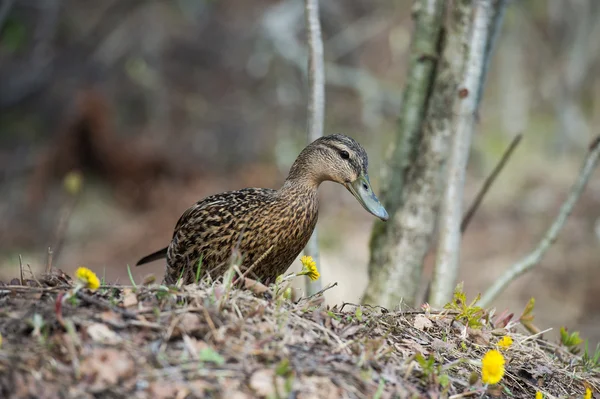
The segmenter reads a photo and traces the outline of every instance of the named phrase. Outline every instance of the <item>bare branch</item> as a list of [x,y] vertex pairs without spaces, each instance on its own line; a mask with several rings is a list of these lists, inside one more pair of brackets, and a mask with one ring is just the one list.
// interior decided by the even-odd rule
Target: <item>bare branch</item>
[[[308,63],[309,98],[308,105],[308,141],[309,143],[317,139],[323,135],[325,91],[324,86],[324,73],[323,46],[319,16],[319,5],[318,0],[305,0],[305,16],[308,46],[309,50]],[[316,227],[305,249],[305,253],[313,258],[319,264],[318,233]],[[308,281],[306,286],[307,296],[311,296],[322,289],[321,280],[315,281]]]
[[[275,47],[278,55],[305,73],[307,68],[306,62],[307,52],[302,44],[297,38],[297,33],[302,7],[300,3],[293,1],[285,1],[270,7],[263,18],[262,24],[265,34]],[[326,80],[328,85],[354,89],[360,96],[364,103],[370,107],[387,108],[383,106],[396,109],[401,105],[401,93],[391,84],[381,81],[376,77],[363,69],[328,62],[324,62]]]
[[465,232],[473,216],[478,209],[482,201],[499,174],[503,169],[521,140],[523,136],[522,134],[518,134],[513,139],[508,147],[503,154],[500,160],[490,175],[486,179],[483,185],[462,220],[460,229],[461,233]]
[[554,221],[536,248],[530,253],[512,266],[499,278],[494,283],[483,295],[480,302],[481,306],[489,306],[492,301],[513,281],[539,263],[546,252],[556,240],[567,219],[584,190],[587,183],[594,171],[600,158],[600,135],[592,143],[584,161],[577,179],[560,209]]

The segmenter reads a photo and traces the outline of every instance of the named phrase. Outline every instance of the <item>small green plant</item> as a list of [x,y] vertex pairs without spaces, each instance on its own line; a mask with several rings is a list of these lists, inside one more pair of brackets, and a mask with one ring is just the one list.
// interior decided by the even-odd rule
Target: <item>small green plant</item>
[[415,354],[415,359],[420,366],[423,374],[426,379],[430,380],[432,376],[436,373],[437,369],[435,366],[435,359],[432,353],[427,359],[420,353]]
[[445,389],[449,386],[449,376],[445,373],[441,364],[436,364],[434,354],[430,354],[428,358],[425,358],[422,354],[418,353],[415,355],[415,359],[421,368],[424,379],[429,383],[438,384]]
[[355,316],[356,319],[360,322],[364,321],[363,320],[363,313],[360,307],[356,307]]
[[565,327],[560,327],[560,334],[561,344],[567,348],[571,353],[576,354],[580,352],[580,348],[577,347],[584,341],[580,338],[578,330],[570,334]]
[[336,320],[336,321],[340,321],[343,319],[332,311],[330,310],[328,310],[327,313],[328,316]]
[[463,283],[461,282],[456,286],[452,302],[449,303],[444,306],[445,309],[457,311],[456,320],[464,322],[467,325],[472,328],[478,328],[483,326],[481,319],[485,316],[485,310],[475,304],[480,300],[480,294],[469,304],[467,305],[466,295],[463,290]]
[[283,396],[279,391],[277,382],[274,378],[274,385],[276,392],[275,398],[284,398],[289,397],[290,393],[293,391],[294,373],[288,358],[284,358],[284,359],[280,361],[276,367],[275,371],[275,375],[284,378],[284,387],[285,393]]
[[136,284],[132,274],[131,269],[128,263],[127,265],[127,269],[129,278],[131,283],[135,290],[136,288],[137,290],[137,284]]
[[385,384],[385,379],[381,377],[379,383],[377,390],[374,395],[373,398],[374,399],[380,399],[382,396],[384,392]]
[[583,369],[587,372],[591,372],[600,371],[600,344],[597,344],[596,348],[593,354],[590,354],[588,346],[589,342],[587,339],[585,342],[583,355],[582,356],[581,362]]
[[203,258],[203,254],[201,254],[198,262],[197,267],[195,278],[195,284],[198,284],[200,280],[201,276],[202,264]]
[[46,343],[49,335],[49,327],[41,315],[36,312],[28,322],[32,329],[32,335],[38,339],[38,343],[42,345]]
[[209,347],[205,347],[207,348],[202,349],[199,354],[199,360],[203,362],[212,363],[218,366],[222,366],[225,362],[225,359],[217,352],[213,349]]

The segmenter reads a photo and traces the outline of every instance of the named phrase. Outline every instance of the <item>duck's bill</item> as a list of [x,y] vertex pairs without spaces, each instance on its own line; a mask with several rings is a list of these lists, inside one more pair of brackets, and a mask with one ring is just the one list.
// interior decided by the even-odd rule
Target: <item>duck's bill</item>
[[372,190],[369,178],[367,174],[362,174],[361,176],[351,183],[346,183],[345,186],[366,210],[370,213],[384,221],[387,221],[389,217],[387,212]]

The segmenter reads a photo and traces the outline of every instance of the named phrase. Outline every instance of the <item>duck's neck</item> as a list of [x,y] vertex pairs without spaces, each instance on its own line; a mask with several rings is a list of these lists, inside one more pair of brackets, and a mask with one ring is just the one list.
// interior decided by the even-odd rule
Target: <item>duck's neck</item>
[[317,195],[318,188],[321,182],[315,179],[312,179],[307,176],[305,177],[300,177],[292,178],[288,177],[285,181],[282,187],[278,190],[280,194],[285,195],[290,195],[304,197],[316,197]]
[[291,167],[289,174],[279,192],[283,195],[291,195],[295,196],[316,198],[319,185],[323,180],[316,169],[315,163],[312,159],[312,153],[310,145],[309,147],[302,151]]

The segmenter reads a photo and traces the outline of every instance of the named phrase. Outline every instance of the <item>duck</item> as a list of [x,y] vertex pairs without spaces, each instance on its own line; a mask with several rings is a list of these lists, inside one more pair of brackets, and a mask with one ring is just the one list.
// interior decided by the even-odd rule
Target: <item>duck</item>
[[198,282],[198,270],[205,278],[207,273],[213,279],[223,276],[230,266],[234,250],[241,256],[240,270],[249,277],[266,284],[273,283],[277,277],[285,272],[305,247],[317,224],[319,209],[318,189],[321,183],[329,181],[343,185],[369,213],[383,221],[388,221],[388,213],[373,191],[368,173],[368,157],[364,148],[353,138],[340,134],[331,134],[317,139],[304,148],[293,163],[283,184],[279,189],[259,188],[248,188],[211,195],[202,199],[183,212],[176,224],[170,245],[138,260],[137,266],[165,258],[167,264],[163,284],[171,285],[178,284],[186,285]]

